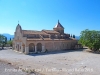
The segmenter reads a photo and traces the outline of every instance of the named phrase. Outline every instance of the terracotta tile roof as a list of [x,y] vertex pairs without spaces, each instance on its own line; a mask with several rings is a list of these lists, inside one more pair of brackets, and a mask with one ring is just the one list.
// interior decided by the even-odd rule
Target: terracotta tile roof
[[[70,40],[68,39],[50,39],[52,40],[56,40],[54,41],[58,40],[56,41],[61,40]],[[47,40],[49,39],[45,39],[43,40]]]
[[59,34],[59,32],[52,30],[41,30],[49,34],[51,33],[52,35],[52,33],[55,34]]
[[48,35],[48,34],[42,31],[38,31],[32,30],[22,30],[23,32],[23,34],[39,34]]
[[44,40],[40,38],[38,39],[35,38],[35,39],[34,38],[30,39],[29,38],[26,40],[30,40],[28,41],[33,40],[42,40]]
[[63,40],[61,41],[68,40],[74,40],[72,39],[57,39],[45,38],[41,39],[43,38],[36,39],[38,38],[29,38],[26,40],[30,40],[28,41],[33,40],[50,40],[54,41],[52,40],[56,41],[60,41]]
[[53,40],[50,38],[43,38],[43,40]]
[[64,28],[61,24],[57,24],[54,28]]
[[73,40],[77,40],[77,39],[69,37],[71,38],[68,39]]
[[29,40],[53,40],[49,38],[40,39],[42,38],[38,39],[33,39],[35,38],[31,39],[26,39]]

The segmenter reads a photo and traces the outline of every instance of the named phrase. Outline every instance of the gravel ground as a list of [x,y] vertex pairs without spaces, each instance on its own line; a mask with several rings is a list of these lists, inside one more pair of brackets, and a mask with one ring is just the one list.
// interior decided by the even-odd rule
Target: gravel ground
[[[73,51],[73,50],[68,51],[64,51],[52,52],[46,53],[34,54],[26,55],[19,53],[16,52],[12,50],[1,50],[0,53],[0,60],[1,60],[11,63],[13,65],[15,65],[21,69],[29,70],[33,71],[33,70],[45,75],[100,75],[100,54],[97,54],[89,53],[85,51],[86,49],[84,51],[82,50]],[[1,75],[10,75],[8,74],[0,74]],[[1,63],[0,66],[0,71],[2,67],[1,68]],[[16,74],[19,75],[21,74]]]
[[27,73],[23,72],[21,71],[23,70],[18,69],[14,66],[13,66],[9,63],[4,62],[0,61],[0,75],[27,75]]

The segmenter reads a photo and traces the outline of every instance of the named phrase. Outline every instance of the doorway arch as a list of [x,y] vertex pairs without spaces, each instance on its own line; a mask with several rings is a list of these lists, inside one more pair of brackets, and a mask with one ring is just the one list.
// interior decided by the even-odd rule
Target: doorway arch
[[17,44],[17,51],[19,51],[19,44]]
[[24,54],[25,50],[25,44],[23,43],[22,45],[23,49],[22,51]]
[[34,43],[30,43],[29,46],[29,52],[35,52],[35,47]]
[[42,45],[43,44],[39,43],[37,45],[37,51],[41,52],[42,50]]

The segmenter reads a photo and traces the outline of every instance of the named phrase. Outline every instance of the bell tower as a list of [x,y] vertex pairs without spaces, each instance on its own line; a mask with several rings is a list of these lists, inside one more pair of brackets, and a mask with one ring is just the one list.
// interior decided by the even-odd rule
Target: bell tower
[[60,33],[60,34],[64,34],[64,27],[60,24],[59,19],[57,25],[52,29],[54,30]]

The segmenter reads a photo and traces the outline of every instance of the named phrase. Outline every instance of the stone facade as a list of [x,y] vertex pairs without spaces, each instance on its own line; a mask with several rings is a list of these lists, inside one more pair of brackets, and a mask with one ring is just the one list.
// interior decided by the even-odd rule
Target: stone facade
[[71,38],[69,35],[69,34],[64,33],[64,27],[60,24],[59,20],[57,24],[53,29],[54,30],[44,30],[40,31],[28,30],[23,30],[21,26],[18,24],[15,31],[14,36],[13,45],[13,49],[20,52],[27,54],[32,53],[42,52],[49,51],[60,50],[75,49],[77,44],[77,40],[75,38]]

